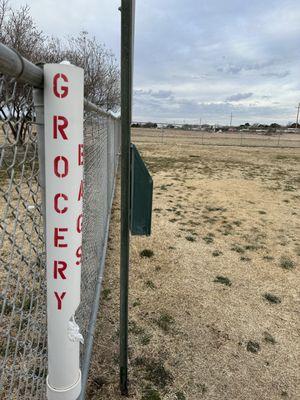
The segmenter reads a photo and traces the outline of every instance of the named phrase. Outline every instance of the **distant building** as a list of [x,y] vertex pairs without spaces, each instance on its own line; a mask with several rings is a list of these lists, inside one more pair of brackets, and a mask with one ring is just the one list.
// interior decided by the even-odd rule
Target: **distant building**
[[298,130],[295,128],[287,128],[283,131],[286,133],[297,133]]

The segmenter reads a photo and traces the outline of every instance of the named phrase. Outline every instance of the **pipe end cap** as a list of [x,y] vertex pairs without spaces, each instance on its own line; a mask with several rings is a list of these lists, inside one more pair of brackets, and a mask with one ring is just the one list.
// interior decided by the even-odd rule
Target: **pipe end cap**
[[48,375],[46,381],[47,389],[47,399],[50,400],[76,400],[79,396],[81,392],[81,372],[79,369],[79,377],[76,383],[70,387],[65,389],[56,389],[51,386],[49,382],[49,377]]

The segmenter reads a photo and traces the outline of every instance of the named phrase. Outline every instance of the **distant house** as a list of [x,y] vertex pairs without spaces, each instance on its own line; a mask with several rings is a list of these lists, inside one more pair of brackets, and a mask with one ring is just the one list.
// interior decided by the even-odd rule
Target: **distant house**
[[258,134],[265,134],[267,131],[268,130],[262,129],[257,129],[255,132]]
[[286,133],[297,133],[297,129],[295,128],[293,128],[289,127],[291,128],[287,128],[283,131]]

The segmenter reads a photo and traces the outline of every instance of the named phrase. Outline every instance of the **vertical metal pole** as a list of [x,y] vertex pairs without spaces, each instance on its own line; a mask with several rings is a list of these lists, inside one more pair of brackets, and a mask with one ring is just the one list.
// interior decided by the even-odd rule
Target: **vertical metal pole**
[[131,131],[132,105],[132,92],[133,28],[134,0],[122,0],[121,7],[121,125],[122,129],[121,152],[121,228],[120,283],[120,389],[122,395],[128,395],[128,292],[129,270],[129,218],[130,196],[130,153]]
[[297,111],[296,124],[296,133],[298,128],[299,122],[299,118],[300,108],[300,104],[299,102]]
[[42,209],[42,213],[44,228],[44,233],[46,232],[45,225],[46,227],[45,199],[45,148],[44,125],[44,93],[43,89],[33,88],[33,97],[34,105],[36,116],[36,123],[38,146],[39,168],[39,185],[41,189],[41,194],[42,200],[41,205]]

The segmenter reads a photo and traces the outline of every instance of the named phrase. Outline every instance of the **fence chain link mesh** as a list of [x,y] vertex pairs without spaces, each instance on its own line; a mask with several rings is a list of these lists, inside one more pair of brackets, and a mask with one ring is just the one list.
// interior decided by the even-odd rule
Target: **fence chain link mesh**
[[[38,134],[35,119],[36,114],[32,98],[32,87],[22,84],[2,75],[0,79],[0,234],[1,289],[0,296],[1,305],[0,328],[0,399],[45,399],[45,383],[47,372],[46,282],[44,230],[42,212],[42,192],[39,182]],[[84,146],[85,162],[84,166],[83,229],[83,251],[81,301],[77,314],[77,320],[86,343],[92,339],[93,333],[88,329],[95,301],[95,288],[101,272],[100,267],[104,254],[107,229],[111,207],[120,141],[120,121],[101,116],[94,112],[86,112],[84,124]],[[81,369],[86,370],[90,366],[84,363],[86,344],[82,346]]]
[[85,341],[87,340],[88,330],[97,281],[95,277],[101,279],[101,273],[100,266],[106,244],[106,231],[108,226],[114,187],[114,181],[116,170],[118,153],[119,133],[117,129],[119,122],[115,122],[110,118],[104,118],[98,115],[94,112],[86,112],[84,124],[84,188],[83,207],[84,211],[83,228],[83,260],[81,282],[81,302],[76,314],[76,320],[79,324]]
[[36,129],[34,122],[34,107],[32,99],[32,88],[8,79],[2,76],[0,90],[1,135],[0,144],[1,153],[0,158],[0,191],[1,213],[0,227],[1,269],[1,290],[0,351],[1,355],[0,398],[39,398],[45,378],[46,360],[46,290],[43,227],[41,211],[41,193],[39,181],[38,147]]

